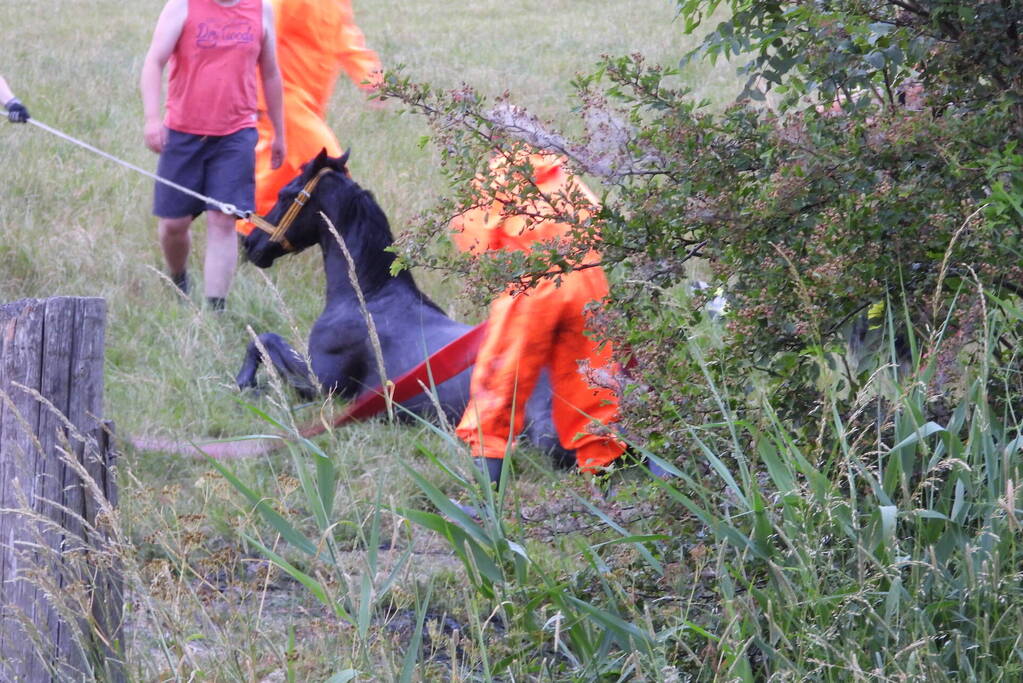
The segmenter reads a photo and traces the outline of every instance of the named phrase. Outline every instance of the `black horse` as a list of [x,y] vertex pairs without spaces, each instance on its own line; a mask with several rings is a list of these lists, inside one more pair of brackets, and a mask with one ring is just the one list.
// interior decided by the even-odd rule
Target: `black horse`
[[[468,331],[470,327],[449,318],[420,290],[407,270],[393,276],[390,269],[395,256],[386,249],[394,242],[387,219],[373,197],[348,176],[345,166],[349,154],[335,159],[322,152],[289,184],[283,188],[265,221],[276,226],[283,221],[285,229],[272,234],[256,229],[243,241],[249,261],[261,268],[268,268],[277,258],[319,244],[326,274],[326,298],[324,310],[314,324],[309,338],[308,353],[312,368],[279,334],[265,333],[258,338],[278,372],[307,399],[317,392],[348,398],[382,384],[369,330],[349,274],[347,259],[323,215],[327,217],[342,238],[355,265],[357,279],[378,336],[386,375],[393,380]],[[471,367],[435,387],[432,396],[424,393],[401,404],[408,413],[436,420],[436,404],[442,408],[448,421],[458,421],[468,402]],[[552,453],[561,464],[574,462],[572,455],[560,447],[551,420],[551,391],[549,382],[543,377],[526,406],[526,437],[539,448]],[[256,387],[256,374],[263,357],[256,342],[250,343],[236,383],[242,388]]]

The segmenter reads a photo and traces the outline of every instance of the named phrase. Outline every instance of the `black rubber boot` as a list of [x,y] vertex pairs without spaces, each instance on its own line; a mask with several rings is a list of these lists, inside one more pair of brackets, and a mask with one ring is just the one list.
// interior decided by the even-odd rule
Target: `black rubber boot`
[[488,475],[489,480],[491,484],[500,484],[503,467],[503,459],[499,458],[488,458],[484,457],[475,459],[475,465]]
[[171,274],[171,279],[176,287],[181,291],[181,293],[187,296],[190,291],[190,285],[187,271],[182,271],[180,274]]

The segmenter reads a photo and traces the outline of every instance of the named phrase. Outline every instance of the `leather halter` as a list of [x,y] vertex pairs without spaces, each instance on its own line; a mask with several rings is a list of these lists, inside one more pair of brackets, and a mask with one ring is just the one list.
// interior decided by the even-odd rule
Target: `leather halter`
[[246,218],[254,226],[270,235],[270,242],[279,243],[286,252],[294,251],[293,245],[286,239],[285,234],[311,196],[321,178],[333,169],[326,167],[320,169],[316,175],[311,178],[297,194],[277,226],[267,221],[257,214],[253,213]]

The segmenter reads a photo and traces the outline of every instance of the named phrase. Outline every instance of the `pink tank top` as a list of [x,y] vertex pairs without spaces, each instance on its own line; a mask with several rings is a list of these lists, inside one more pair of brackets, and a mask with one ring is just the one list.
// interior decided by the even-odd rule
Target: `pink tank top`
[[224,7],[211,0],[188,0],[188,15],[170,60],[165,125],[173,130],[200,135],[225,135],[256,125],[258,101],[258,63],[263,36],[263,0],[240,0],[232,7]]

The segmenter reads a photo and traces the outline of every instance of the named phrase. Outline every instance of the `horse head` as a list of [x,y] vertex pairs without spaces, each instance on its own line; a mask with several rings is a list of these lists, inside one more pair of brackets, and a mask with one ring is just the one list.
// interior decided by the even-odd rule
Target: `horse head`
[[333,175],[353,185],[346,168],[349,152],[337,158],[329,156],[324,149],[315,158],[305,164],[298,176],[280,190],[277,201],[270,211],[264,218],[265,222],[277,227],[271,233],[266,229],[253,230],[244,240],[243,244],[249,261],[261,268],[267,268],[279,257],[288,253],[297,253],[318,242],[322,219],[319,215],[321,211],[330,215],[324,203],[326,196],[315,191],[320,181],[329,175]]

